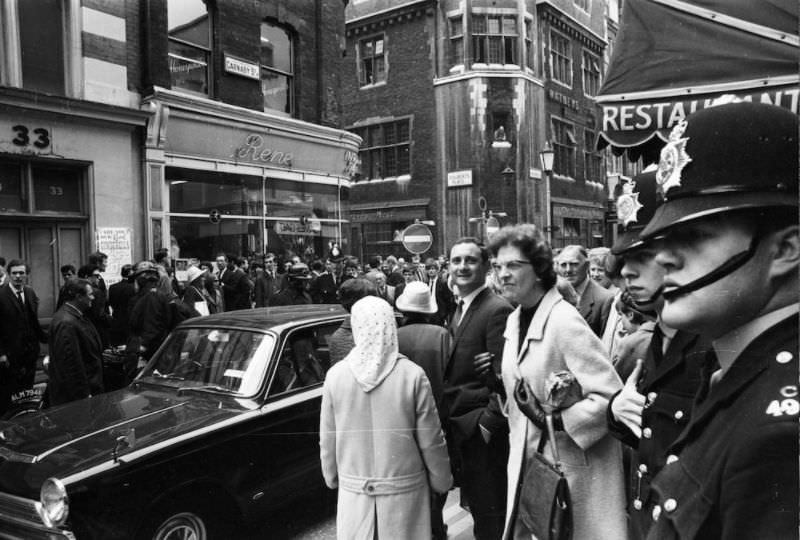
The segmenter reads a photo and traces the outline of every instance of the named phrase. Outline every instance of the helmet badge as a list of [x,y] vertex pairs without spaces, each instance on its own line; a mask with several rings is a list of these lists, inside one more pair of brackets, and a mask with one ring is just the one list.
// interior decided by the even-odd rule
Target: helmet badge
[[636,181],[632,180],[622,184],[623,194],[617,199],[616,206],[617,215],[620,222],[627,227],[631,222],[638,223],[637,213],[644,206],[638,201],[639,193],[633,191],[636,187]]
[[656,178],[661,194],[666,197],[667,192],[672,188],[681,186],[681,173],[684,167],[692,160],[686,152],[685,148],[688,138],[684,138],[683,135],[687,126],[687,122],[684,120],[675,125],[669,137],[669,141],[661,151]]

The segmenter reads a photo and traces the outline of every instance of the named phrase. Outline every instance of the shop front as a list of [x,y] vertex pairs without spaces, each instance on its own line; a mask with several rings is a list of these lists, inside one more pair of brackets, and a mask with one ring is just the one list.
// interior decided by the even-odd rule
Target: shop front
[[362,203],[350,205],[350,224],[353,250],[350,252],[364,262],[370,257],[377,255],[384,257],[392,255],[410,260],[412,254],[405,249],[402,242],[402,231],[407,227],[415,222],[429,219],[428,207],[430,203],[430,198],[421,198],[406,200],[391,201],[380,203]]
[[606,215],[604,205],[590,202],[580,203],[570,199],[552,198],[552,244],[554,248],[562,248],[568,245],[582,245],[588,249],[602,246],[604,241],[604,226]]
[[149,187],[148,206],[149,243],[152,248],[168,247],[174,259],[213,260],[219,252],[257,260],[268,251],[286,260],[295,255],[308,260],[326,257],[334,243],[346,250],[350,243],[348,227],[348,195],[351,175],[355,169],[359,139],[350,133],[288,118],[247,110],[200,98],[195,98],[158,90],[148,104],[154,111],[154,120],[148,132],[146,174]]

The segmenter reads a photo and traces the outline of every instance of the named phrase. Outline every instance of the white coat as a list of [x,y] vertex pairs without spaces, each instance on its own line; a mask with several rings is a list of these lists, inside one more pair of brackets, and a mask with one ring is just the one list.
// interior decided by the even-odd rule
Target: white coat
[[[621,388],[622,384],[606,355],[601,342],[574,307],[563,299],[554,287],[546,293],[533,317],[522,345],[522,350],[518,352],[520,315],[519,308],[510,315],[506,327],[502,366],[502,375],[508,398],[510,450],[508,466],[508,506],[504,538],[511,538],[510,528],[517,501],[519,481],[524,462],[537,448],[542,431],[519,410],[513,397],[516,380],[524,378],[539,401],[544,404],[546,396],[545,379],[553,372],[569,370],[582,387],[583,399],[561,412],[565,431],[555,433],[564,472],[568,482],[573,504],[574,540],[626,539],[624,476],[620,443],[608,434],[606,410],[611,396]],[[553,460],[548,444],[543,453]]]

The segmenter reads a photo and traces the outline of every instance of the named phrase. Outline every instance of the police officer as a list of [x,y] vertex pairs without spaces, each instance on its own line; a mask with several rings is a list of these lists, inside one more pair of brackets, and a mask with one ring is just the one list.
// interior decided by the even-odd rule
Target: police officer
[[[650,507],[647,503],[651,479],[665,466],[667,450],[690,420],[693,398],[700,384],[700,365],[710,345],[709,341],[689,332],[672,328],[658,319],[645,358],[639,361],[622,390],[613,397],[608,406],[609,431],[630,448],[629,483],[629,539],[644,539],[652,522]],[[616,205],[621,231],[611,251],[622,263],[621,274],[625,281],[625,287],[635,304],[642,309],[659,313],[665,304],[662,295],[664,270],[655,261],[655,242],[641,240],[640,234],[657,208],[656,169],[654,165],[625,185]]]
[[798,538],[798,523],[798,268],[800,261],[800,234],[798,230],[798,117],[787,110],[770,105],[742,102],[716,105],[693,114],[676,126],[661,154],[657,179],[666,200],[642,233],[644,239],[660,238],[656,261],[665,268],[663,321],[669,326],[702,334],[713,339],[713,351],[703,366],[703,377],[690,422],[670,448],[666,465],[652,483],[654,521],[647,538],[771,538]]
[[311,278],[309,268],[305,263],[296,262],[287,270],[287,287],[272,297],[269,303],[270,307],[281,306],[310,304],[313,302],[309,290],[309,286]]

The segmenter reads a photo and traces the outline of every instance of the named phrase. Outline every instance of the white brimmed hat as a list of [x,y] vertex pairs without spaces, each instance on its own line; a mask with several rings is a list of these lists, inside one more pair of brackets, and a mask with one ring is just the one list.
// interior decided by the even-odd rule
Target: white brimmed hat
[[435,298],[431,294],[427,284],[420,281],[413,281],[406,284],[401,295],[396,300],[396,308],[402,312],[412,312],[429,314],[436,313],[438,309]]
[[196,279],[202,275],[207,271],[205,270],[193,265],[188,268],[187,273],[187,283],[192,283]]

